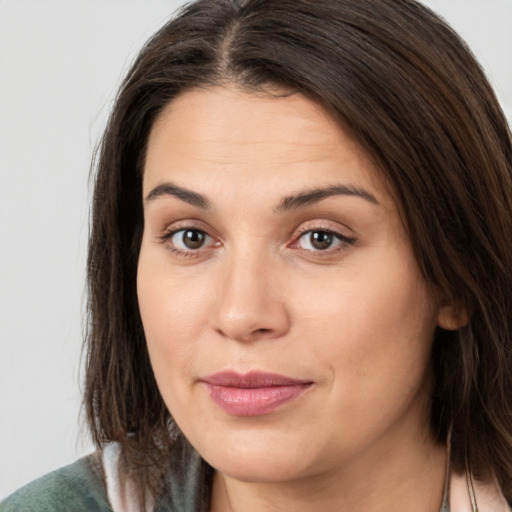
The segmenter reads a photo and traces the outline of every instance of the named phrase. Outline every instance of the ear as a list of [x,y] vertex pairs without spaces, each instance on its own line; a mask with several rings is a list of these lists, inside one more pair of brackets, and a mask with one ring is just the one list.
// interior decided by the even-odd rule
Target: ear
[[466,307],[463,307],[451,305],[445,305],[440,308],[438,315],[437,322],[438,326],[446,330],[456,330],[468,324],[469,320],[469,315]]

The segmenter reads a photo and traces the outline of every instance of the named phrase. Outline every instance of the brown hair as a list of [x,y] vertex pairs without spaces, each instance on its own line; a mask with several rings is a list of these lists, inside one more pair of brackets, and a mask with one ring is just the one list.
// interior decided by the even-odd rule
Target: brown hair
[[175,426],[158,390],[150,364],[137,303],[136,272],[143,223],[141,181],[145,147],[152,124],[165,105],[186,89],[229,83],[252,91],[263,90],[270,84],[301,92],[319,103],[348,129],[382,172],[394,193],[422,273],[440,299],[470,310],[469,325],[453,332],[437,329],[432,356],[435,379],[432,401],[431,426],[435,437],[444,443],[451,424],[453,461],[460,469],[468,463],[478,478],[495,474],[506,497],[512,498],[512,184],[512,144],[509,126],[479,65],[459,37],[430,10],[411,0],[201,0],[188,5],[147,43],[124,80],[98,153],[88,264],[89,322],[85,403],[92,436],[99,447],[106,441],[120,442],[127,466],[133,468],[140,486],[155,492],[175,439]]

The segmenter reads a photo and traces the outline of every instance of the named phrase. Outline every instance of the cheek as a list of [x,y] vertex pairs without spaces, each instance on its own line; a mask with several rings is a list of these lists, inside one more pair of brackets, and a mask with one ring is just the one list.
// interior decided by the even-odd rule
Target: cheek
[[410,264],[402,258],[390,258],[390,264],[355,265],[348,269],[344,269],[342,276],[335,276],[330,279],[322,279],[318,282],[303,280],[302,286],[298,285],[292,295],[297,323],[315,330],[319,338],[333,340],[333,348],[350,346],[355,349],[364,350],[381,342],[391,346],[429,338],[435,325],[435,309],[431,297],[414,264]]
[[431,345],[436,321],[436,313],[433,300],[419,273],[412,257],[406,258],[401,253],[400,258],[395,255],[389,256],[387,266],[381,262],[352,268],[345,275],[350,278],[322,282],[323,286],[316,289],[309,287],[309,294],[302,290],[295,296],[306,297],[298,309],[303,310],[306,320],[302,327],[308,330],[307,338],[315,341],[309,345],[319,359],[329,370],[332,376],[336,396],[354,400],[353,404],[378,403],[378,396],[387,401],[401,396],[410,397],[422,384],[428,374]]
[[208,288],[205,283],[182,275],[178,272],[170,272],[165,256],[145,249],[143,244],[139,260],[137,280],[137,287],[139,306],[150,358],[155,376],[161,390],[188,367],[196,351],[195,340],[198,340],[204,328],[208,302],[212,301],[211,294],[205,292]]

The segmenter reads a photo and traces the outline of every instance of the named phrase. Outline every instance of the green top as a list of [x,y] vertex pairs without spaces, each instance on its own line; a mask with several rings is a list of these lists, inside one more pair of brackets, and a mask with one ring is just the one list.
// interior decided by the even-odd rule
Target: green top
[[[80,459],[72,464],[50,473],[28,484],[17,491],[0,504],[0,512],[114,512],[108,501],[100,455],[96,453]],[[165,491],[155,502],[154,512],[206,512],[209,507],[212,475],[213,471],[187,443],[179,443],[176,448],[173,464],[168,473]]]
[[98,456],[92,455],[78,460],[74,463],[46,475],[21,488],[0,504],[0,512],[64,512],[77,511],[100,512],[113,512],[107,499]]

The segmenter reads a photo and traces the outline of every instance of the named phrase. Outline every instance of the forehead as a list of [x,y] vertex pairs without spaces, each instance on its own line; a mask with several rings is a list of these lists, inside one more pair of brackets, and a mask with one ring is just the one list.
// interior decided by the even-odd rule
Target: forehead
[[319,146],[325,147],[330,146],[335,151],[343,138],[343,144],[356,151],[356,144],[345,135],[334,120],[327,114],[323,108],[300,93],[289,94],[259,93],[251,93],[230,87],[212,87],[191,90],[181,94],[166,106],[155,122],[151,131],[149,144],[154,143],[155,138],[168,137],[181,144],[189,144],[199,140],[213,144],[232,145],[236,147],[265,143],[273,145],[284,144],[294,145],[298,144],[306,150],[314,151]]
[[325,186],[341,182],[370,189],[383,199],[386,194],[379,174],[359,146],[321,106],[301,94],[255,94],[228,87],[212,87],[187,91],[168,104],[155,122],[150,133],[144,171],[144,194],[164,179],[181,180],[203,187],[209,184],[213,186],[220,180],[228,179],[233,185],[266,184],[271,191],[283,187]]

